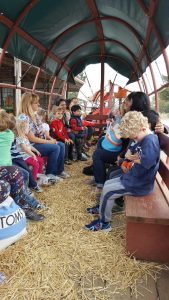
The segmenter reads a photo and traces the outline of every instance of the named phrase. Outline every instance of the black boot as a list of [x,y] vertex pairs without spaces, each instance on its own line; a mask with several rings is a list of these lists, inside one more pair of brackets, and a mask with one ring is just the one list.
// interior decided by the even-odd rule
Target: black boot
[[28,207],[22,207],[22,208],[24,211],[27,219],[34,221],[42,221],[44,218],[45,217],[41,214],[37,214],[32,208]]

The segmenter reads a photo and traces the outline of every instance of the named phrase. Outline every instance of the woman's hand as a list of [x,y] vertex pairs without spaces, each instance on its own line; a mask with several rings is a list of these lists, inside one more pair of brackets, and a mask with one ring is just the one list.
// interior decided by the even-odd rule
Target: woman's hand
[[46,140],[46,144],[56,144],[58,142],[54,139],[49,139],[51,140]]
[[164,133],[164,125],[160,122],[158,122],[155,127],[155,133]]

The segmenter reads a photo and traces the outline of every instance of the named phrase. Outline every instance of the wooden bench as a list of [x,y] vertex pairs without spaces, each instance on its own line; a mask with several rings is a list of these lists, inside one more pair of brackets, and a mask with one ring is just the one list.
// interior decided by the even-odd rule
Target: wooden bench
[[160,148],[164,151],[161,155],[159,171],[157,174],[156,179],[154,192],[147,196],[141,197],[126,196],[125,199],[126,223],[126,248],[128,255],[129,255],[138,259],[159,262],[165,263],[169,263],[169,136],[163,134],[159,134]]

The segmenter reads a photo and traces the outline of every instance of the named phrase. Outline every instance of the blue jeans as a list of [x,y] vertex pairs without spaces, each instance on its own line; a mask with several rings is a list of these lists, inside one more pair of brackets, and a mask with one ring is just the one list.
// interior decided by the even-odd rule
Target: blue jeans
[[120,152],[113,152],[103,149],[101,145],[102,141],[104,137],[98,140],[97,147],[94,153],[93,154],[93,165],[94,177],[97,184],[104,184],[104,183],[106,180],[106,168],[105,164],[107,163],[114,164],[117,159],[117,157]]
[[90,140],[93,135],[94,131],[94,128],[90,126],[88,127],[87,128],[87,135],[86,140]]
[[56,143],[58,144],[34,144],[34,147],[40,152],[41,156],[46,156],[47,158],[46,174],[52,174],[56,176],[57,175],[61,174],[64,170],[64,161],[65,149],[65,145],[61,142]]

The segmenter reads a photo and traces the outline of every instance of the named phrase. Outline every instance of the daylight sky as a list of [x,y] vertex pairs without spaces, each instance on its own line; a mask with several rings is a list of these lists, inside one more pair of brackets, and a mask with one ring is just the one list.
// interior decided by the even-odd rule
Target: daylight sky
[[[87,66],[85,70],[91,86],[91,89],[86,79],[85,83],[78,94],[78,98],[86,100],[86,97],[91,97],[92,95],[92,90],[94,94],[97,90],[100,90],[100,83],[101,65],[99,64],[95,64]],[[109,65],[105,64],[105,87],[107,84],[107,89],[106,89],[108,92],[108,83],[110,79],[113,83],[116,73],[117,75],[115,82],[119,85],[123,87],[125,86],[128,80],[129,79],[119,74],[111,68],[110,69]],[[158,69],[156,63],[157,61],[158,66],[162,75],[167,75],[166,69],[163,57],[162,58],[162,54],[155,62],[152,63],[156,79],[157,84],[157,88],[159,88],[163,83]],[[149,92],[150,92],[154,90],[149,69],[148,67],[145,74],[145,79],[146,79]],[[139,90],[139,87],[137,82],[127,86],[127,87],[130,91],[134,91]],[[169,47],[167,47],[167,52],[169,56]]]

